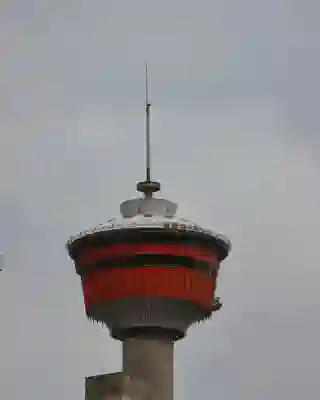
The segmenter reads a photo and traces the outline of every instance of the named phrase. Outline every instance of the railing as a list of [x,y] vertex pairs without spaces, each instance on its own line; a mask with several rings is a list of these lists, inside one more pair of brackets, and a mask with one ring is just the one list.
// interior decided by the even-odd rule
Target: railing
[[140,222],[134,222],[128,223],[124,222],[120,223],[115,220],[117,219],[110,219],[106,225],[101,225],[92,229],[88,229],[79,233],[79,234],[70,237],[67,243],[68,246],[77,240],[88,235],[101,232],[107,231],[127,229],[151,228],[162,229],[166,229],[178,231],[182,231],[197,232],[206,234],[212,236],[218,240],[221,240],[227,247],[231,247],[231,241],[223,235],[215,232],[209,229],[205,229],[194,223],[187,222],[187,223],[176,222],[166,221],[157,221],[153,219],[149,221],[148,220],[144,220]]

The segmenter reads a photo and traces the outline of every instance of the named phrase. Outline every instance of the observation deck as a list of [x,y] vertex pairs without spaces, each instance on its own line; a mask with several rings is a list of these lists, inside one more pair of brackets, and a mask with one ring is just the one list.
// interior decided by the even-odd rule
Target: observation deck
[[169,200],[158,198],[147,197],[127,200],[119,206],[123,218],[109,220],[107,224],[86,230],[70,238],[67,243],[69,254],[74,261],[77,273],[81,276],[86,310],[88,318],[104,323],[109,327],[112,336],[120,340],[145,332],[159,334],[159,330],[175,340],[182,338],[190,325],[210,317],[211,313],[221,308],[221,304],[215,296],[216,283],[220,264],[227,256],[231,247],[230,241],[224,236],[183,218],[176,217],[177,205]]

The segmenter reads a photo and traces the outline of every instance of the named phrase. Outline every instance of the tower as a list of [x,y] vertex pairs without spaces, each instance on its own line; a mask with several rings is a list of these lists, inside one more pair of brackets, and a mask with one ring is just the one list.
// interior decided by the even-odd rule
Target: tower
[[[67,243],[68,252],[75,264],[75,268],[81,279],[86,313],[89,319],[103,323],[109,328],[110,335],[123,343],[123,373],[90,378],[87,382],[87,400],[95,400],[116,399],[116,393],[120,394],[129,381],[128,398],[139,400],[146,399],[173,400],[174,342],[185,337],[187,330],[192,324],[208,319],[213,313],[221,308],[221,303],[215,294],[218,273],[221,263],[228,255],[230,248],[230,241],[225,237],[188,220],[176,216],[177,205],[169,200],[155,197],[155,193],[160,190],[160,183],[152,181],[150,163],[150,104],[148,98],[148,83],[146,74],[146,179],[136,185],[142,196],[122,202],[120,206],[121,217],[110,221],[106,224],[71,237]],[[118,388],[112,391],[108,385]]]

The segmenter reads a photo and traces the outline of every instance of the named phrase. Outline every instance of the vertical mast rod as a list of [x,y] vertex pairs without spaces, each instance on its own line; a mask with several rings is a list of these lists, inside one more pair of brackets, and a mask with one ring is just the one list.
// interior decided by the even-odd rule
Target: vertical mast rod
[[145,91],[146,113],[146,181],[151,182],[151,169],[150,150],[151,152],[150,145],[150,112],[151,104],[149,103],[148,94],[148,67],[147,62],[146,60],[145,69]]
[[151,198],[154,193],[160,190],[160,182],[153,182],[151,179],[151,154],[150,131],[150,113],[151,103],[149,102],[148,91],[148,67],[146,61],[145,66],[145,96],[146,118],[146,136],[145,138],[146,142],[145,147],[146,169],[146,180],[137,184],[137,191],[144,193],[145,197]]

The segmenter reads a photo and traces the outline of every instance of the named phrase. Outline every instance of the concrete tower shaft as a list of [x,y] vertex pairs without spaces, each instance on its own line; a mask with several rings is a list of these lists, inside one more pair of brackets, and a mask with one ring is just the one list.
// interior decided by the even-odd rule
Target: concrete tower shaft
[[157,338],[149,336],[136,336],[138,337],[126,339],[123,343],[123,373],[128,376],[132,376],[136,379],[143,382],[148,382],[153,389],[155,399],[173,400],[174,396],[174,342],[168,338],[162,337]]

